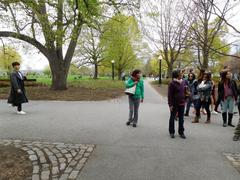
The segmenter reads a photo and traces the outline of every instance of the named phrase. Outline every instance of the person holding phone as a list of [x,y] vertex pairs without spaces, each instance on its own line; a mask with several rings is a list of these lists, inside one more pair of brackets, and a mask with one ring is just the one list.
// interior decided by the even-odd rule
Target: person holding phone
[[132,72],[131,76],[126,82],[126,88],[130,88],[134,86],[136,86],[136,89],[134,94],[128,95],[129,105],[129,118],[126,124],[128,126],[132,124],[133,127],[137,127],[138,119],[138,114],[140,103],[140,102],[143,103],[144,97],[144,83],[142,78],[141,71],[137,69]]
[[14,70],[11,74],[10,77],[11,88],[10,95],[8,99],[8,103],[11,104],[13,105],[11,106],[16,106],[17,108],[17,114],[22,115],[26,114],[26,112],[22,111],[22,104],[28,102],[28,100],[25,93],[24,80],[25,82],[26,78],[20,71],[20,63],[16,62],[14,62],[13,61],[12,66]]

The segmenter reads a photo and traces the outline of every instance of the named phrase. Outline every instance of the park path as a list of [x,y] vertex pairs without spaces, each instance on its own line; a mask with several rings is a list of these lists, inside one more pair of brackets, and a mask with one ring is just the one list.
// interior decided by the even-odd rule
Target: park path
[[[232,142],[233,129],[229,127],[225,128],[221,128],[221,115],[213,116],[213,123],[209,125],[202,123],[196,125],[191,123],[191,117],[185,120],[186,135],[187,139],[183,140],[178,137],[175,139],[170,139],[168,133],[168,123],[169,113],[166,101],[150,86],[148,82],[145,82],[145,102],[141,104],[139,124],[138,128],[127,127],[125,123],[127,119],[128,111],[127,97],[109,101],[95,102],[75,102],[33,101],[26,105],[24,109],[28,112],[28,116],[16,116],[7,105],[5,101],[0,101],[0,138],[9,139],[18,139],[73,143],[95,144],[96,148],[78,178],[80,180],[170,180],[174,179],[179,180],[239,180],[240,176],[237,170],[233,168],[226,158],[222,153],[234,153],[240,151],[240,142]],[[236,124],[238,118],[234,116],[234,123]]]

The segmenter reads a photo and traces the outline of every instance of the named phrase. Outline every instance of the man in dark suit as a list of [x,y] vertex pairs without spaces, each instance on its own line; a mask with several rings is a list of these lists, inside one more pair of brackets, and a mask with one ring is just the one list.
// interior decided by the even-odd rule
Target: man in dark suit
[[12,104],[12,106],[16,106],[17,108],[17,114],[23,115],[26,114],[23,110],[22,112],[22,104],[28,102],[28,100],[25,93],[24,80],[26,80],[26,77],[19,71],[20,69],[20,63],[16,62],[15,61],[12,65],[14,70],[11,74],[10,76],[11,88],[10,97],[9,95],[8,102],[10,104]]

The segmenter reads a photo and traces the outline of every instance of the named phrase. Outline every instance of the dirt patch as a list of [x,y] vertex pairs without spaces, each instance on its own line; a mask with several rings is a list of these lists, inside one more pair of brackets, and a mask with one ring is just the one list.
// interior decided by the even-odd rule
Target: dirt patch
[[[27,97],[31,100],[53,100],[74,101],[96,101],[112,99],[117,98],[123,95],[124,95],[124,90],[115,88],[111,89],[105,89],[101,88],[95,89],[80,87],[69,87],[68,90],[64,91],[54,91],[49,89],[49,87],[41,86],[39,87],[26,87]],[[0,88],[0,99],[6,99],[8,98],[10,89],[8,88]]]
[[28,154],[22,150],[18,149],[13,146],[0,146],[0,179],[3,180],[25,180],[32,176],[32,171],[33,171],[31,162],[28,157]]

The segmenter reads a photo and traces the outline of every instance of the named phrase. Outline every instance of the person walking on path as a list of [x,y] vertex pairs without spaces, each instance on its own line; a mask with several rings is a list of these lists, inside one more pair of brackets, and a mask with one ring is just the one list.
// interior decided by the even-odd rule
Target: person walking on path
[[195,74],[191,73],[188,74],[188,79],[187,81],[188,87],[190,91],[190,95],[187,100],[187,102],[185,116],[189,116],[189,114],[190,108],[193,103],[195,109],[195,107],[194,96],[197,92],[196,85],[197,87],[197,80],[195,78]]
[[198,79],[198,84],[197,89],[198,93],[196,105],[196,116],[193,122],[191,123],[199,123],[200,115],[201,106],[202,107],[204,107],[207,113],[207,119],[205,123],[210,123],[211,121],[211,115],[210,108],[211,100],[212,86],[211,77],[211,73],[206,73],[201,72],[201,74]]
[[141,71],[139,70],[134,70],[131,75],[131,77],[127,80],[126,84],[126,88],[131,88],[135,86],[136,86],[135,93],[133,94],[128,95],[129,103],[129,118],[126,124],[128,127],[132,122],[133,126],[133,127],[137,127],[139,110],[140,102],[143,103],[144,97],[144,82],[141,76]]
[[17,108],[17,114],[23,115],[26,114],[23,110],[22,112],[22,104],[28,102],[28,100],[25,93],[24,80],[25,82],[26,78],[19,70],[20,70],[20,63],[16,62],[12,63],[12,65],[14,70],[11,74],[10,76],[11,88],[10,95],[8,99],[8,103],[11,104],[13,105],[11,106],[16,106]]
[[238,93],[237,92],[237,85],[235,81],[233,80],[232,79],[232,74],[228,71],[223,71],[222,74],[222,79],[218,86],[218,93],[222,101],[222,113],[223,123],[223,127],[226,127],[227,125],[227,113],[228,115],[228,126],[235,127],[232,123],[234,106],[235,104],[235,100],[237,100]]
[[186,85],[182,78],[182,74],[181,70],[177,69],[172,72],[172,76],[173,80],[170,83],[168,89],[168,103],[170,110],[169,129],[170,137],[173,138],[175,137],[175,119],[177,112],[179,120],[178,121],[179,125],[178,132],[181,138],[185,139],[186,137],[184,134],[184,119],[185,99],[185,91]]

